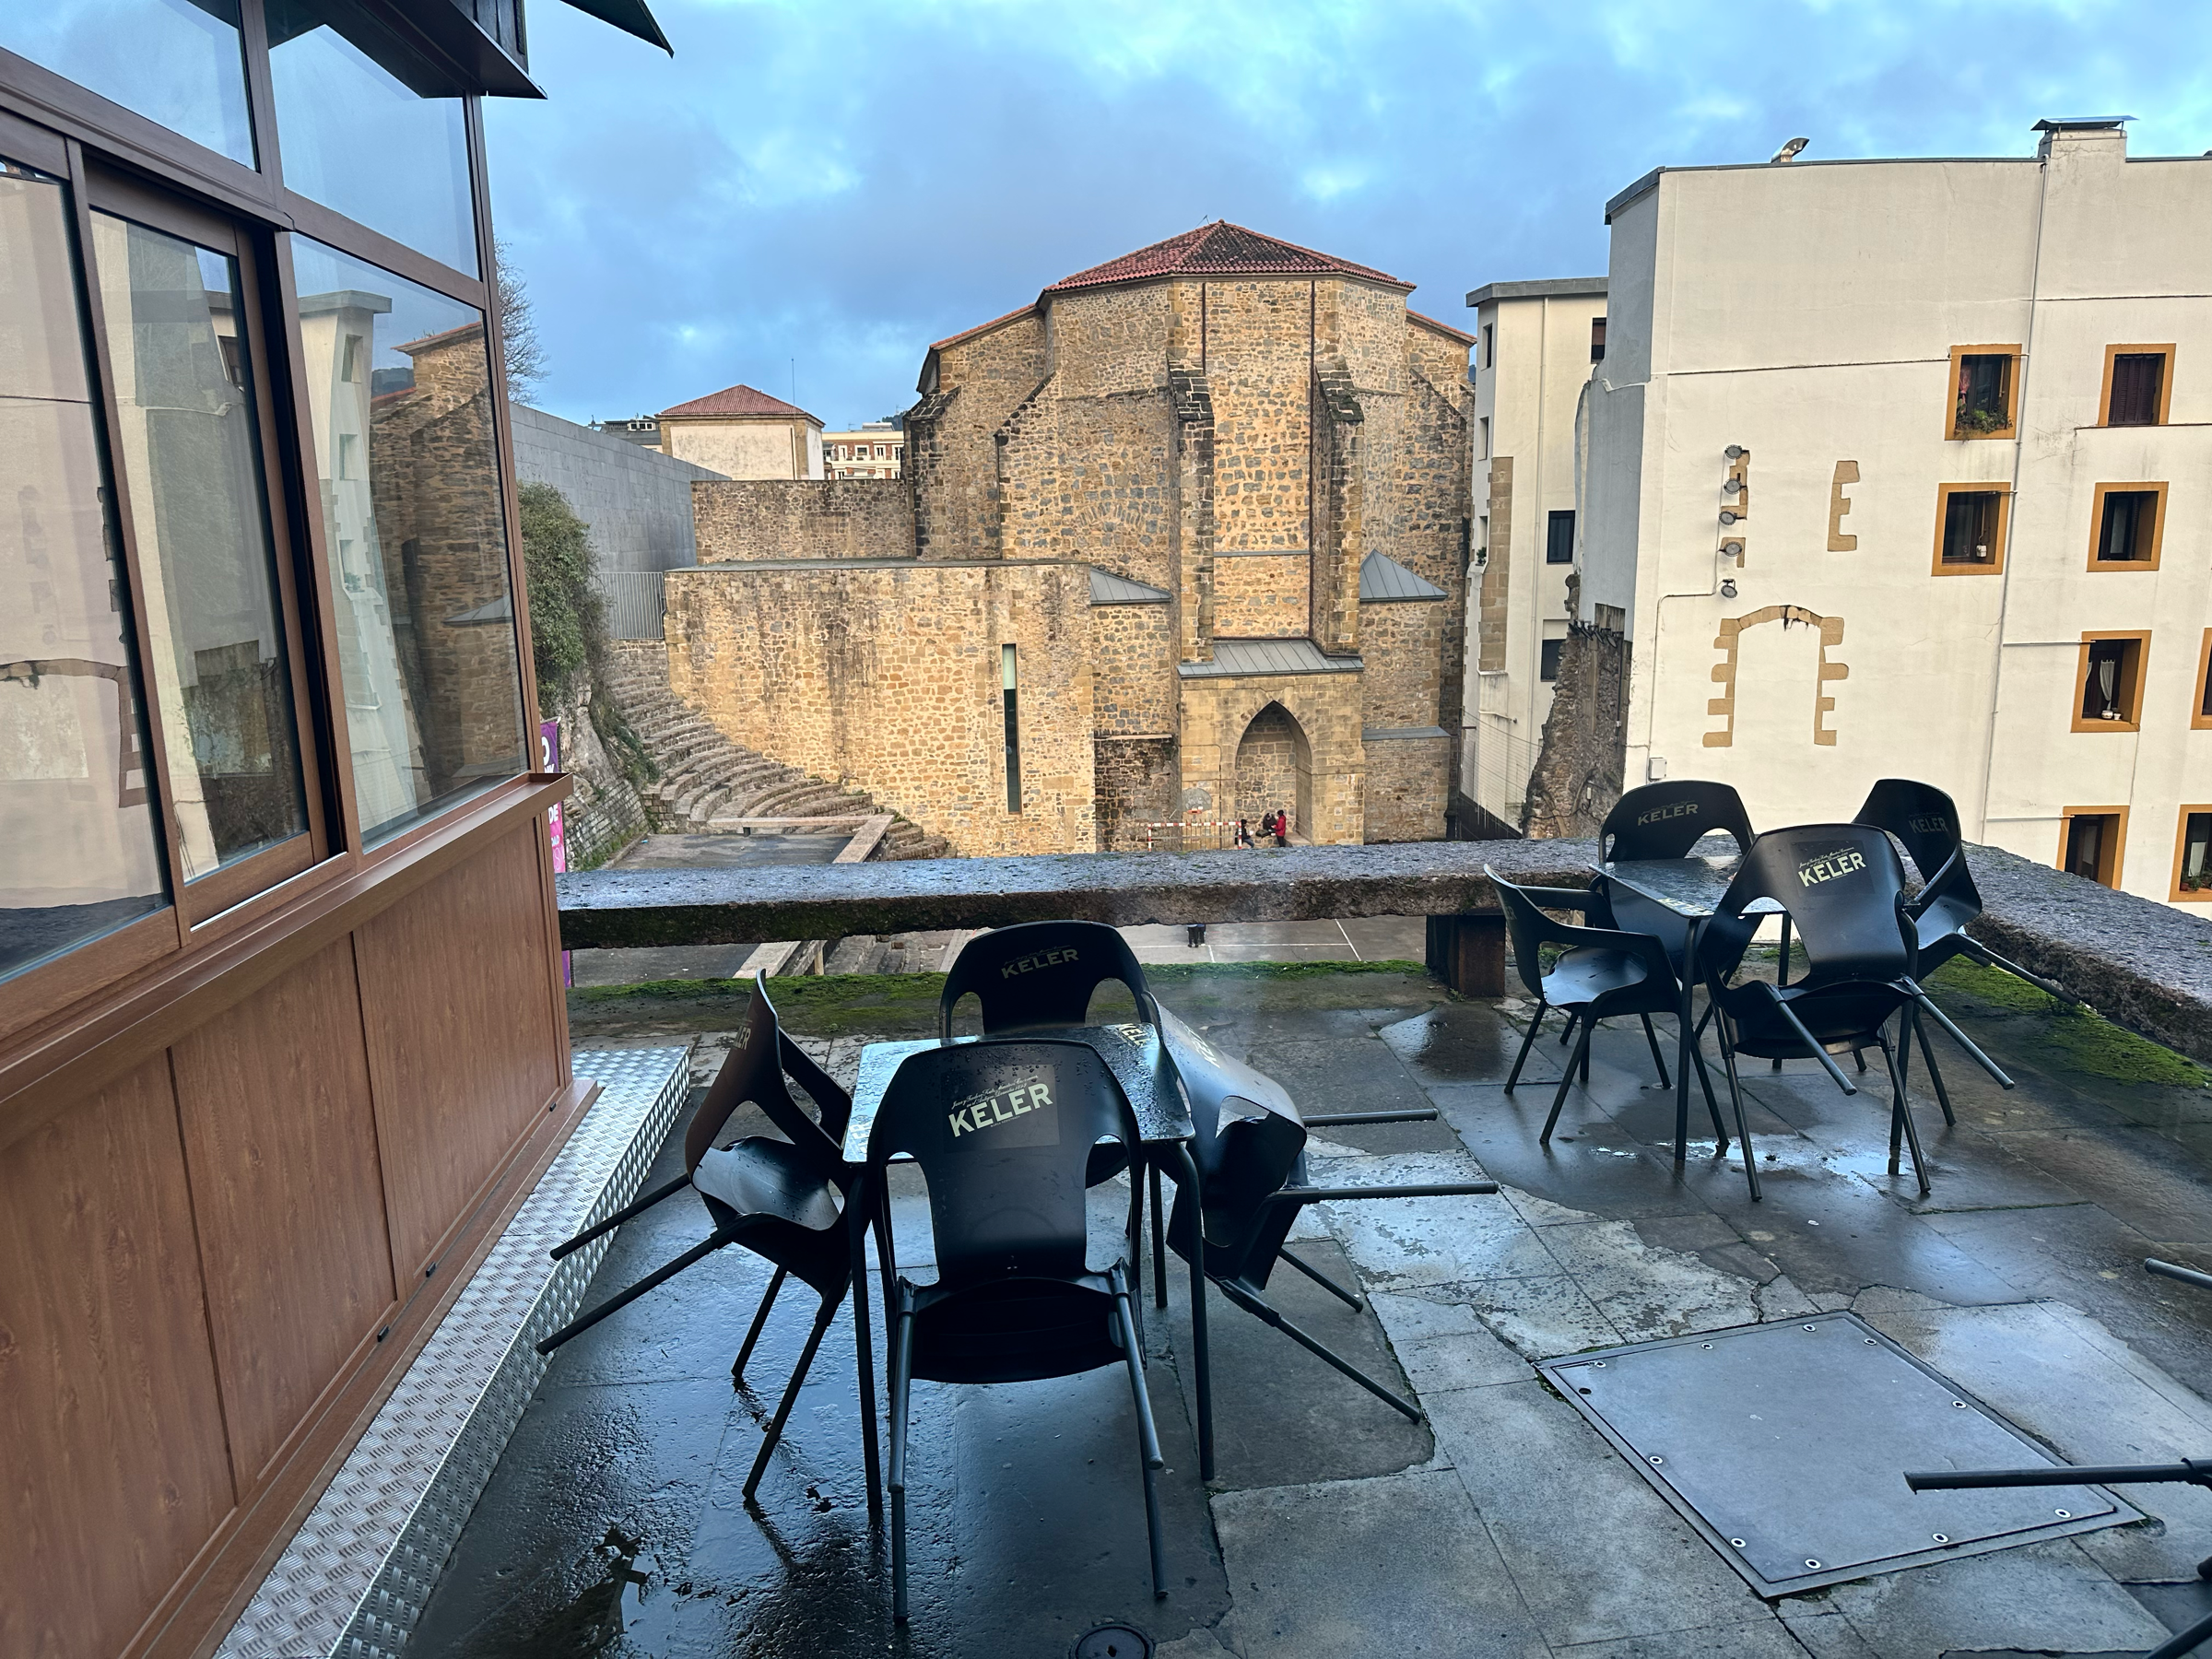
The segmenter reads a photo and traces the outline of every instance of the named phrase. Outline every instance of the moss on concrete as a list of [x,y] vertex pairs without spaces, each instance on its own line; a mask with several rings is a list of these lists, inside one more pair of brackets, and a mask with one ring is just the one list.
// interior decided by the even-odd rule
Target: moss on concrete
[[2010,974],[1956,958],[1927,977],[1928,987],[1957,1011],[2007,1018],[2007,1034],[2023,1041],[2031,1055],[2059,1068],[2069,1068],[2113,1082],[2198,1088],[2212,1086],[2212,1070],[2108,1020],[2088,1007],[2059,1001]]

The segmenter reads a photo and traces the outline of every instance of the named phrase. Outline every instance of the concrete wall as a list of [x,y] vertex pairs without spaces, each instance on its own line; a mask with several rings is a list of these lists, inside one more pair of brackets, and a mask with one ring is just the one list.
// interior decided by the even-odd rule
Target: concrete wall
[[827,478],[807,480],[703,481],[694,487],[690,497],[701,564],[778,559],[912,558],[916,552],[912,495],[905,481],[898,479]]
[[[777,567],[759,564],[672,572],[668,579],[667,643],[671,690],[704,712],[732,741],[822,778],[864,787],[883,806],[947,838],[962,856],[1095,849],[1089,572],[1084,565],[990,562],[956,565]],[[1022,811],[1006,811],[1000,662],[1003,643],[1019,647]]]
[[[1594,491],[1606,501],[1585,537],[1592,601],[1634,593],[1626,778],[1641,782],[1653,763],[1736,783],[1759,825],[1850,815],[1875,777],[1903,771],[1952,793],[1970,835],[2051,863],[2067,807],[2129,807],[2122,885],[2148,898],[2168,898],[2182,807],[2212,798],[2212,757],[2192,732],[2205,628],[2212,621],[2212,397],[2200,367],[2212,353],[2212,159],[2127,160],[2118,133],[2060,136],[2048,158],[1668,171],[1615,218],[1613,341],[1594,429]],[[2070,729],[2085,631],[2150,632],[2143,728]],[[2154,481],[2169,487],[2159,568],[2090,569],[2096,485]],[[1980,345],[2020,347],[2014,437],[1950,438],[1952,351]],[[2009,490],[2011,525],[2001,567],[1937,570],[1938,497],[1946,483]],[[2108,346],[2175,344],[2169,425],[2115,429],[2098,425]],[[1747,448],[1742,564],[1719,559],[1728,444]],[[1742,257],[1747,234],[1767,257]]]
[[697,562],[691,490],[695,480],[720,478],[718,473],[522,405],[510,405],[516,467],[521,481],[546,483],[560,490],[577,514],[590,525],[597,566],[601,571],[655,571],[682,568]]

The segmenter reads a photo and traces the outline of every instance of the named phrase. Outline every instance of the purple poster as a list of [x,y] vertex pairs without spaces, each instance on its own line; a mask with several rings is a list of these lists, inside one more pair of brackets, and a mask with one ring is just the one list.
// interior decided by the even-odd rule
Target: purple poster
[[[560,771],[560,738],[559,719],[542,721],[540,726],[541,755],[539,771],[548,774]],[[554,870],[558,873],[567,870],[562,806],[558,802],[548,809],[548,839]],[[563,950],[561,957],[564,987],[574,985],[571,954]]]

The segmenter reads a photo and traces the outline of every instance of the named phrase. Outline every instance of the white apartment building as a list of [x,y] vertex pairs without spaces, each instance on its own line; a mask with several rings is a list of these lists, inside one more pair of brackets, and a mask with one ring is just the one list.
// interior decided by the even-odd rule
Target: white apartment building
[[1736,785],[1757,827],[1849,817],[1874,778],[1899,773],[1938,783],[1958,800],[1967,835],[2161,901],[2212,901],[2206,872],[2212,821],[2212,158],[2130,158],[2119,119],[2044,121],[2035,156],[1658,169],[1610,202],[1609,350],[1593,380],[1582,536],[1583,619],[1624,616],[1631,663],[1623,719],[1626,780],[1704,775]]
[[902,467],[904,433],[902,428],[890,420],[865,423],[856,429],[822,432],[821,439],[826,477],[898,478]]
[[1464,793],[1504,828],[1520,829],[1526,787],[1538,753],[1570,618],[1567,579],[1574,568],[1579,507],[1578,440],[1589,381],[1606,348],[1606,277],[1494,282],[1468,293],[1465,303],[1477,313],[1473,370],[1477,580],[1470,583],[1461,772]]

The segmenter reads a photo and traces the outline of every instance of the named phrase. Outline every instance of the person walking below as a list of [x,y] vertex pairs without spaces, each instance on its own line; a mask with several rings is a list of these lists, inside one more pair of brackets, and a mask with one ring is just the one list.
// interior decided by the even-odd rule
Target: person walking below
[[1287,848],[1288,844],[1287,817],[1283,810],[1278,808],[1275,811],[1270,828],[1277,848]]

